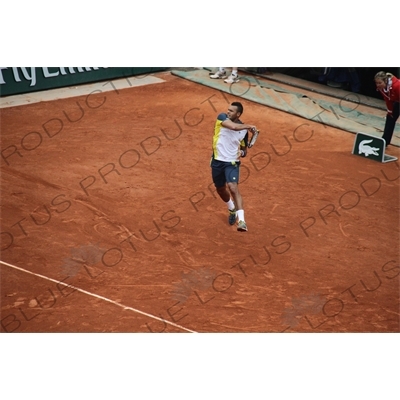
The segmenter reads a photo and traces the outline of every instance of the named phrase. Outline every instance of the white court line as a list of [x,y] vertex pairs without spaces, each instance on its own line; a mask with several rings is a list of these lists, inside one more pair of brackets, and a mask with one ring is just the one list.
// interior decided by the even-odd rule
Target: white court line
[[55,283],[63,285],[67,287],[96,298],[100,299],[118,306],[125,310],[129,310],[146,316],[157,320],[173,326],[191,333],[198,333],[179,325],[164,319],[158,317],[128,306],[122,304],[107,298],[87,291],[79,288],[75,286],[71,285],[65,283],[30,271],[13,265],[0,260],[0,264],[6,265],[7,266],[27,273],[44,279]]

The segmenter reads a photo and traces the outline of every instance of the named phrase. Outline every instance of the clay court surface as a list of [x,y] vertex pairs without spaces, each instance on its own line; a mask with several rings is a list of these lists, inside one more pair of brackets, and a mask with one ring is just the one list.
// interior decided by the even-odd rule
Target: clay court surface
[[[165,82],[65,99],[1,109],[1,261],[1,332],[400,332],[399,279],[399,198],[400,166],[398,162],[384,164],[351,155],[354,134],[298,117],[162,72],[154,75]],[[243,121],[257,125],[261,132],[257,142],[242,163],[240,186],[249,232],[243,233],[228,225],[226,207],[216,194],[212,184],[209,164],[215,117],[234,100],[241,100],[244,106]],[[399,147],[390,146],[388,153],[400,158]]]

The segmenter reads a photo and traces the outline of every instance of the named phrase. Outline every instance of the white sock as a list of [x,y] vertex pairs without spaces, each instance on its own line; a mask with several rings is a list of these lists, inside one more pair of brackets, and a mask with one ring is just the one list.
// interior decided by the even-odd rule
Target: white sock
[[233,75],[237,76],[238,74],[238,70],[236,69],[232,69],[232,75]]
[[231,210],[235,209],[235,205],[233,201],[232,200],[231,198],[228,202],[226,202],[228,209]]
[[225,72],[225,68],[223,67],[219,67],[219,71],[221,72]]
[[237,216],[239,221],[245,221],[244,218],[244,210],[237,210]]

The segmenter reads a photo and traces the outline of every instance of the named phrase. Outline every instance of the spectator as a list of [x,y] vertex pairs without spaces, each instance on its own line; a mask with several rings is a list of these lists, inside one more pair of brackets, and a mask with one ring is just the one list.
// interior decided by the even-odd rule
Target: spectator
[[[238,68],[236,67],[232,67],[232,70],[230,76],[226,79],[223,81],[226,83],[232,84],[238,82],[239,82],[238,72]],[[219,79],[226,78],[227,74],[225,67],[219,67],[218,71],[210,76],[211,79]]]
[[386,145],[387,147],[390,144],[393,134],[397,119],[398,119],[400,111],[399,109],[400,95],[400,80],[392,74],[384,71],[381,71],[376,74],[374,78],[376,87],[381,94],[386,103],[387,111],[385,124],[384,128],[383,139],[385,139]]
[[324,69],[323,75],[319,76],[319,82],[325,82],[329,87],[341,88],[346,89],[348,86],[352,92],[359,93],[361,88],[361,83],[357,72],[355,68],[351,67],[330,67]]

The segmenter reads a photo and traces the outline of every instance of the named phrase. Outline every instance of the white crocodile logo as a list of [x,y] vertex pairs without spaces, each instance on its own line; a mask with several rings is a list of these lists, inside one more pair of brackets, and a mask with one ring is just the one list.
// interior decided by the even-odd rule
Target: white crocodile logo
[[374,140],[364,140],[360,142],[359,147],[359,154],[360,154],[364,153],[367,158],[370,155],[380,156],[379,155],[376,151],[380,149],[376,147],[372,147],[368,145],[367,144],[367,143],[371,143]]

